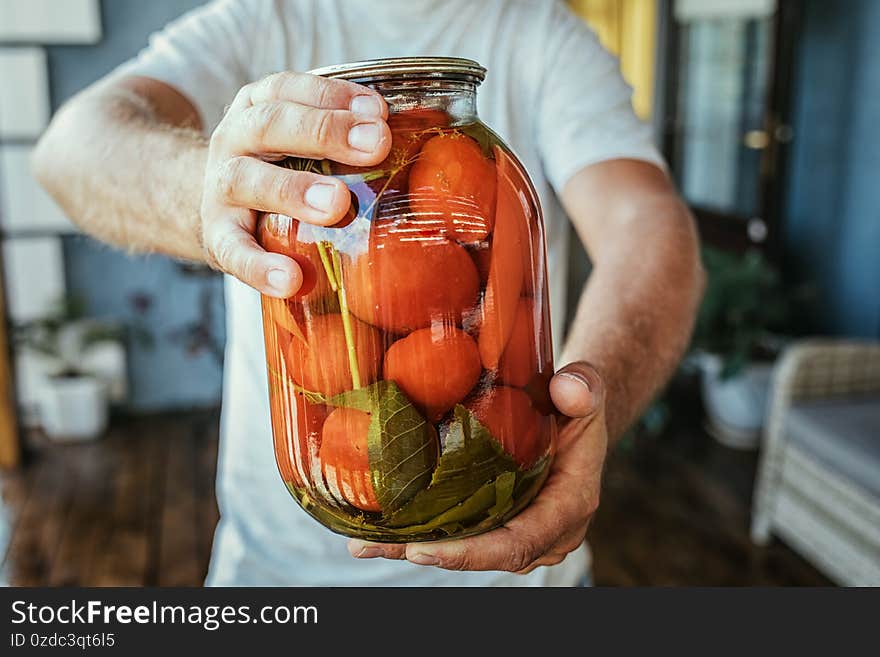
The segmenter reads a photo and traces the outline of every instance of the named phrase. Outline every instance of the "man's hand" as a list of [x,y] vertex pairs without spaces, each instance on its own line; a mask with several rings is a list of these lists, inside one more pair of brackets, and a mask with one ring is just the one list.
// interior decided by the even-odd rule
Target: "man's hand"
[[356,558],[374,558],[405,559],[416,564],[433,565],[452,570],[501,570],[525,574],[539,566],[557,564],[583,543],[591,517],[598,507],[601,475],[608,444],[604,407],[604,386],[596,370],[585,362],[569,364],[556,374],[549,385],[554,404],[563,416],[556,454],[547,481],[531,505],[499,529],[474,537],[430,543],[384,544],[352,539],[348,545],[350,553]]
[[350,206],[350,194],[343,181],[309,172],[293,171],[268,163],[286,156],[326,159],[360,167],[380,163],[390,151],[391,137],[387,122],[387,104],[377,92],[353,83],[297,73],[278,73],[242,88],[210,138],[201,206],[202,240],[208,262],[268,295],[284,298],[294,295],[302,283],[302,273],[296,262],[285,256],[262,251],[254,237],[257,212],[278,212],[315,225],[332,225],[342,218]]

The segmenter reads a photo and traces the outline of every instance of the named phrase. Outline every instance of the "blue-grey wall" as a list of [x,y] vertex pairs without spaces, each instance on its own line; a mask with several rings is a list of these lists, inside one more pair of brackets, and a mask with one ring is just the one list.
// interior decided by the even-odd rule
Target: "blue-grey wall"
[[100,42],[92,46],[52,46],[48,48],[51,92],[53,105],[57,107],[75,93],[100,78],[120,64],[135,55],[147,45],[148,36],[185,12],[206,3],[206,0],[100,0],[103,34]]
[[[806,0],[802,45],[796,73],[794,129],[786,223],[789,271],[816,284],[820,297],[816,320],[823,331],[880,338],[880,29],[880,0],[850,0],[840,3]],[[217,277],[195,277],[182,273],[176,264],[159,256],[131,258],[82,237],[66,238],[65,254],[69,288],[84,295],[96,315],[123,319],[148,331],[154,339],[152,348],[136,340],[131,346],[132,406],[141,410],[212,404],[219,400],[221,369],[208,343],[223,340],[221,285]],[[80,89],[105,74],[145,45],[148,34],[204,0],[103,0],[102,9],[104,37],[98,45],[48,48],[53,103],[56,107]],[[201,326],[205,294],[211,311],[209,326]]]
[[[69,291],[84,297],[94,315],[122,320],[150,336],[151,340],[133,339],[129,349],[132,409],[153,410],[211,405],[220,402],[221,366],[214,347],[224,341],[222,292],[220,276],[187,275],[175,262],[160,256],[131,257],[81,236],[65,238],[64,248],[66,272]],[[60,46],[48,48],[52,101],[56,108],[72,95],[134,55],[146,45],[148,35],[187,10],[202,4],[203,0],[102,0],[103,39],[95,46]]]
[[813,281],[818,293],[816,318],[819,329],[834,334],[879,338],[880,334],[880,3],[876,0],[847,0],[843,2],[805,1],[803,33],[796,73],[794,132],[786,222],[786,242],[789,268],[800,279]]

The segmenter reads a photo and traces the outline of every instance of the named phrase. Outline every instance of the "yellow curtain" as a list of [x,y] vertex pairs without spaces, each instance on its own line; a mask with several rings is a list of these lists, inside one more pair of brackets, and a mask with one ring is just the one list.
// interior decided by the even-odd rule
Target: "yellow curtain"
[[587,21],[596,32],[604,46],[620,57],[622,75],[633,88],[633,105],[636,112],[644,120],[650,116],[653,95],[657,12],[657,0],[568,0],[570,6]]

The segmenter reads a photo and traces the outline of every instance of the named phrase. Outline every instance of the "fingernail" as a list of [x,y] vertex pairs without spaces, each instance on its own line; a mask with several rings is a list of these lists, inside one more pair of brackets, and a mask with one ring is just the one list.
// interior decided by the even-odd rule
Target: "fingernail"
[[585,387],[588,392],[591,391],[590,385],[586,378],[576,373],[572,372],[564,372],[557,375],[560,377],[569,380],[573,381]]
[[580,389],[576,392],[572,389],[567,393],[568,399],[566,403],[567,407],[564,413],[571,417],[587,417],[597,409],[597,400],[586,377],[576,372],[562,372],[557,375],[560,380],[570,387],[576,386]]
[[416,553],[411,555],[407,555],[407,560],[418,565],[438,565],[440,562],[436,556],[425,553]]
[[266,279],[268,285],[275,290],[282,293],[287,291],[291,283],[291,277],[285,270],[279,269],[271,269],[267,272]]
[[307,188],[304,198],[307,204],[314,209],[325,213],[329,212],[332,206],[336,190],[335,186],[324,183],[316,183]]
[[384,552],[381,548],[373,547],[364,547],[354,556],[357,558],[375,558],[384,556]]
[[374,123],[365,123],[354,126],[349,132],[348,137],[349,145],[353,148],[365,152],[373,152],[378,145],[380,138],[380,133],[379,126]]
[[378,97],[371,95],[360,95],[353,98],[350,105],[350,111],[358,115],[374,117],[382,117],[382,103]]

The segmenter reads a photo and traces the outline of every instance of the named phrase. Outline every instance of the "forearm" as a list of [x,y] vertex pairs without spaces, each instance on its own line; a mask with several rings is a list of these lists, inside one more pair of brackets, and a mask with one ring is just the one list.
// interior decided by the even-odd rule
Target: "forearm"
[[703,278],[695,230],[685,207],[675,197],[665,197],[652,204],[645,204],[617,229],[606,233],[601,248],[594,248],[594,269],[580,299],[561,361],[585,360],[597,367],[607,385],[606,411],[609,436],[612,442],[636,419],[674,371],[688,344],[703,287]]
[[168,117],[130,88],[105,84],[88,90],[68,103],[57,115],[38,145],[34,160],[34,174],[75,223],[85,232],[102,241],[136,252],[157,252],[194,261],[204,260],[199,234],[199,209],[207,152],[206,141],[196,129],[192,117],[173,122],[176,117]]

